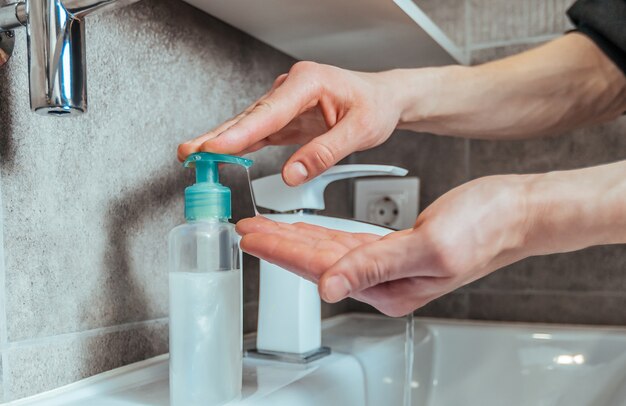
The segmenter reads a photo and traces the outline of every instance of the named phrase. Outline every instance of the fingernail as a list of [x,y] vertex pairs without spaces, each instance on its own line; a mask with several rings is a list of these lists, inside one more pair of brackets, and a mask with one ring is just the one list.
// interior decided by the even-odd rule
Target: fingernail
[[287,167],[286,172],[286,176],[287,180],[290,184],[297,185],[305,181],[308,175],[308,172],[305,166],[300,162],[294,162]]
[[340,275],[335,275],[327,279],[324,286],[325,295],[327,302],[336,302],[346,297],[350,294],[351,287],[348,281],[344,276]]

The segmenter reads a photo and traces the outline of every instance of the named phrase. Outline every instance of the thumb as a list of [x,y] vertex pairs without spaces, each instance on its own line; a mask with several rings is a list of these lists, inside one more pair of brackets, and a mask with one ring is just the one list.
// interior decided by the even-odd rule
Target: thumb
[[353,122],[350,118],[345,117],[327,132],[311,140],[296,151],[285,164],[283,170],[283,178],[286,183],[291,186],[297,186],[317,176],[336,164],[341,160],[358,149],[358,145],[360,134],[356,134],[357,131]]
[[329,303],[334,303],[370,287],[383,283],[405,277],[416,263],[416,256],[420,256],[410,238],[412,229],[393,233],[378,241],[362,245],[350,251],[338,261],[320,277],[318,284],[319,293],[323,300]]

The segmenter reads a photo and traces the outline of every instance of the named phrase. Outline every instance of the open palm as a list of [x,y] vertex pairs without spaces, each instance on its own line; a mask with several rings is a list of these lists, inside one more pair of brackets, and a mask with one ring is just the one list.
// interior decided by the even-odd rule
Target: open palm
[[335,302],[349,296],[372,305],[384,313],[393,316],[404,315],[440,296],[481,277],[503,266],[527,256],[523,248],[525,216],[523,211],[515,209],[520,191],[520,178],[512,176],[480,178],[450,191],[431,205],[420,215],[412,229],[394,232],[383,237],[374,234],[350,233],[303,223],[287,224],[273,221],[262,216],[241,220],[237,225],[237,231],[242,235],[241,246],[244,251],[282,267],[318,284],[320,295],[326,302]]

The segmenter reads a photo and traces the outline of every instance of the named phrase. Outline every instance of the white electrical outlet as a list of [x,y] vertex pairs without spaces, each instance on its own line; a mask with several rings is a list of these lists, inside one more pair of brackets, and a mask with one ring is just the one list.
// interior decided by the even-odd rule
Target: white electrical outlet
[[407,178],[383,178],[359,180],[355,180],[354,207],[355,219],[395,229],[405,229],[414,226],[418,211],[419,179],[415,177]]

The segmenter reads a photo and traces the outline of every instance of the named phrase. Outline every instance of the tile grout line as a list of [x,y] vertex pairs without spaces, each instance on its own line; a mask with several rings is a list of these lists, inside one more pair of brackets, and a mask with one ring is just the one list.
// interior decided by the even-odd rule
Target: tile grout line
[[517,39],[478,43],[469,45],[470,52],[475,51],[488,49],[507,46],[516,45],[532,44],[537,43],[549,41],[558,38],[563,34],[549,34],[545,35],[520,38]]
[[66,333],[50,336],[41,337],[9,342],[7,342],[6,350],[11,350],[15,349],[48,344],[62,341],[80,338],[84,338],[113,333],[128,331],[136,328],[154,325],[169,321],[167,317],[160,318],[127,323],[113,326],[101,327],[83,331]]

